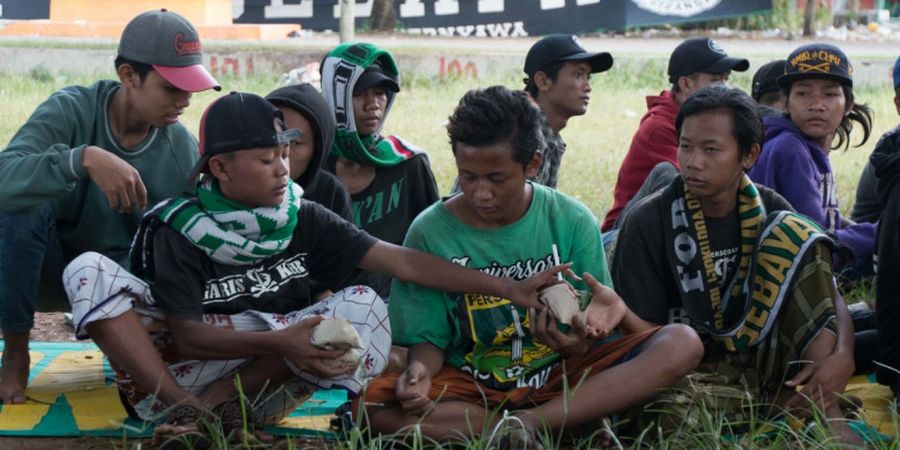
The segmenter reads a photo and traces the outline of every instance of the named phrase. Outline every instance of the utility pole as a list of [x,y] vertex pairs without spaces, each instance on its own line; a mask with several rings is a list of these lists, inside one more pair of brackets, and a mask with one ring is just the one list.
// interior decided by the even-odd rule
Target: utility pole
[[815,13],[818,0],[807,0],[805,9],[803,31],[803,36],[815,36]]
[[355,30],[355,0],[341,0],[340,19],[340,42],[342,43],[354,40]]

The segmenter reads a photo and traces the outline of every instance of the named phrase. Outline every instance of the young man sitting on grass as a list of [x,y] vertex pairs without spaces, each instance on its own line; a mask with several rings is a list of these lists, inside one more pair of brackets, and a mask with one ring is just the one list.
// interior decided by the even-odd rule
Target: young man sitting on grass
[[[201,159],[193,172],[209,174],[198,183],[194,197],[172,199],[156,205],[142,220],[132,251],[132,274],[100,253],[83,253],[65,269],[64,283],[71,302],[78,337],[94,339],[116,369],[119,388],[130,412],[142,420],[157,420],[168,412],[167,424],[157,427],[157,438],[176,448],[189,438],[195,446],[206,442],[198,423],[211,412],[218,415],[226,429],[243,430],[235,381],[240,380],[241,392],[257,402],[247,407],[251,423],[277,423],[317,388],[345,388],[353,395],[384,368],[391,342],[386,307],[373,290],[364,286],[336,288],[358,267],[441,289],[455,289],[512,296],[525,305],[536,301],[536,288],[548,282],[564,265],[519,283],[462,268],[430,255],[379,241],[316,203],[301,199],[303,191],[289,176],[289,142],[297,138],[297,130],[283,131],[283,115],[275,106],[254,94],[232,93],[213,102],[201,118]],[[359,365],[333,365],[345,351],[312,346],[310,335],[323,317],[346,318],[361,338]],[[311,294],[311,284],[333,290],[335,294],[317,303]]]
[[774,191],[752,183],[746,173],[758,159],[764,129],[758,106],[746,93],[717,84],[698,91],[681,106],[676,121],[680,175],[664,189],[642,200],[621,226],[612,271],[614,283],[625,302],[642,318],[657,325],[678,322],[692,324],[705,338],[705,356],[700,372],[717,374],[742,391],[749,391],[756,402],[761,401],[804,414],[809,412],[810,400],[820,407],[844,441],[857,441],[843,419],[838,400],[854,370],[852,325],[846,306],[836,290],[831,261],[834,243],[816,223],[792,211],[791,206]]
[[[596,219],[584,205],[560,192],[528,181],[541,165],[539,111],[524,92],[495,87],[467,92],[450,118],[448,128],[462,192],[430,207],[413,222],[404,246],[426,251],[459,265],[517,281],[554,264],[553,245],[584,279],[575,282],[575,287],[588,290],[580,301],[585,312],[571,320],[571,328],[564,332],[546,306],[525,308],[502,296],[483,296],[465,288],[449,293],[403,281],[394,281],[389,309],[396,344],[409,346],[408,367],[400,374],[386,374],[370,383],[362,397],[369,425],[375,432],[394,433],[416,423],[426,437],[444,440],[478,434],[495,425],[497,408],[517,409],[512,414],[522,422],[524,431],[506,428],[514,442],[538,445],[532,432],[546,428],[554,430],[586,424],[645,401],[692,370],[702,357],[702,347],[696,332],[685,326],[654,327],[635,316],[609,286],[610,282]],[[607,337],[617,327],[626,333],[613,339]]]

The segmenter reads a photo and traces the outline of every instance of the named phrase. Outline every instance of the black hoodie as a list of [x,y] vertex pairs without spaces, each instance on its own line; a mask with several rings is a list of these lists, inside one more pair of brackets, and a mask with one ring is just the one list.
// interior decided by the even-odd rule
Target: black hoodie
[[335,119],[321,94],[311,84],[302,84],[282,87],[271,92],[265,99],[277,106],[285,107],[295,110],[305,117],[316,135],[313,155],[306,170],[294,180],[304,189],[303,197],[321,204],[346,220],[352,222],[352,214],[350,196],[344,187],[334,175],[322,169],[327,153],[330,149],[335,135]]
[[[877,179],[877,191],[879,200],[884,208],[879,222],[876,246],[877,264],[876,291],[876,319],[881,351],[881,363],[900,370],[900,126],[884,135],[876,147],[870,158],[870,162],[874,168]],[[893,387],[895,395],[900,394],[900,379],[894,370],[877,367],[877,382]]]

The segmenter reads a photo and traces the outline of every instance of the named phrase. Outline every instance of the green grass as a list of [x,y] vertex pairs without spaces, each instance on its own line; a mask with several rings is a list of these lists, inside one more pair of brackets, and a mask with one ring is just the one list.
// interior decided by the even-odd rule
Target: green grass
[[[624,64],[618,71],[594,76],[591,106],[585,116],[573,118],[562,134],[568,145],[561,171],[559,189],[583,201],[601,219],[610,205],[618,168],[646,107],[644,97],[665,90],[663,63],[655,60],[635,61]],[[521,88],[521,76],[512,70],[508,76],[483,80],[455,79],[433,80],[405,73],[403,89],[387,122],[386,131],[405,137],[428,151],[441,192],[446,194],[455,175],[455,170],[445,128],[447,118],[463,93],[472,88],[501,84],[514,88]],[[624,446],[667,449],[712,448],[838,448],[821,426],[813,426],[810,432],[802,432],[773,422],[760,420],[747,424],[749,432],[732,437],[729,431],[735,424],[728,423],[723,416],[700,405],[698,426],[665,431],[649,428],[632,440],[623,442]],[[98,78],[113,76],[112,70],[99,75],[52,75],[41,70],[24,76],[0,73],[0,98],[7,99],[0,111],[0,145],[5,145],[38,104],[55,90],[73,84],[89,84]],[[859,175],[879,136],[900,122],[892,103],[893,93],[885,82],[885,87],[863,87],[856,91],[857,100],[870,104],[874,111],[874,130],[868,142],[862,147],[833,153],[831,157],[836,174],[842,212],[848,215],[852,207]],[[437,445],[416,435],[409,440],[392,437],[376,438],[355,430],[347,439],[330,443],[322,441],[282,441],[283,448],[331,447],[350,450],[379,448],[391,443],[398,448],[418,449]],[[280,73],[249,77],[219,78],[226,90],[248,91],[264,95],[279,85]],[[221,93],[206,92],[194,95],[191,106],[183,117],[184,122],[195,134],[203,109]],[[597,447],[597,435],[592,435],[564,444],[566,448],[584,449]],[[731,79],[731,85],[748,89],[750,74],[738,74]],[[480,438],[462,442],[462,448],[482,449],[485,443]],[[877,444],[875,448],[900,449],[900,442],[896,438],[891,442]],[[871,291],[863,288],[850,297],[871,298]],[[105,442],[120,448],[134,447],[129,442]],[[559,441],[544,433],[545,441],[559,447]],[[853,137],[854,144],[861,138],[858,131]]]

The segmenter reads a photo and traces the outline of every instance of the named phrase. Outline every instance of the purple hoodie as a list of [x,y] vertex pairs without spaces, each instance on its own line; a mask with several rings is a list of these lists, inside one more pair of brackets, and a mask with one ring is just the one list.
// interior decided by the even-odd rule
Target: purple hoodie
[[874,251],[876,224],[868,223],[861,223],[842,228],[834,177],[827,153],[803,134],[790,119],[782,117],[766,117],[764,121],[766,130],[765,141],[758,161],[749,174],[752,180],[773,189],[783,196],[798,212],[807,216],[837,236],[837,240],[853,249],[857,258],[870,258]]

